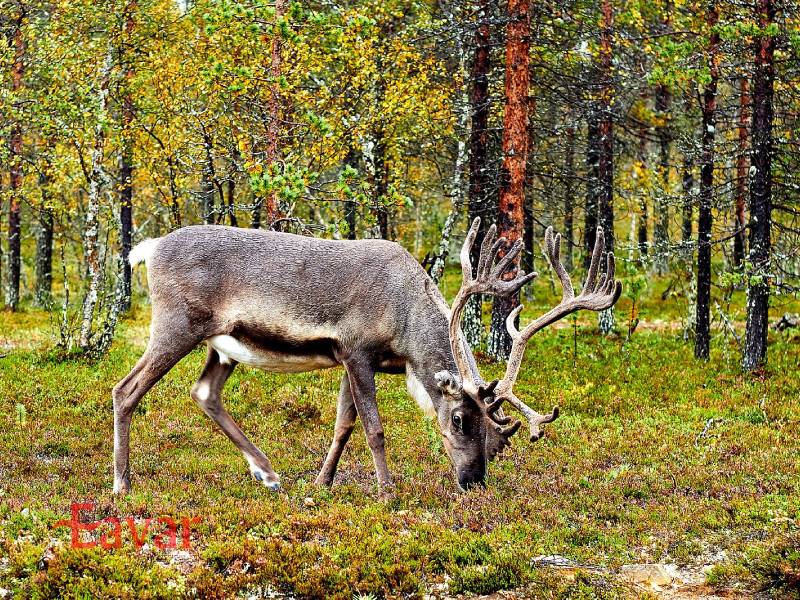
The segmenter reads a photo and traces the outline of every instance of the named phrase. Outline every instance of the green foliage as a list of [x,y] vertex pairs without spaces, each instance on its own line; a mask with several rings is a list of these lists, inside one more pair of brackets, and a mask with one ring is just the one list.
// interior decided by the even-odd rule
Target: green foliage
[[519,559],[513,556],[506,555],[499,557],[486,565],[472,565],[456,570],[449,588],[452,593],[457,594],[470,593],[483,595],[490,594],[500,590],[511,590],[520,586],[527,581],[527,571]]

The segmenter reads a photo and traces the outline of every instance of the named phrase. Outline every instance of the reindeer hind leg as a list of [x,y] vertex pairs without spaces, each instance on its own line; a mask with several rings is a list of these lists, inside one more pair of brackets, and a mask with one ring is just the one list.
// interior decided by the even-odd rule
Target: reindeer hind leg
[[218,352],[209,345],[206,364],[200,377],[191,392],[191,396],[199,406],[219,427],[223,432],[243,454],[249,465],[252,476],[271,490],[276,491],[280,489],[280,479],[273,469],[271,463],[263,451],[250,441],[223,406],[221,398],[221,392],[224,385],[237,363],[233,361],[221,362]]
[[[152,333],[147,349],[129,374],[114,387],[112,392],[114,411],[114,494],[123,494],[130,491],[130,476],[129,449],[131,421],[134,410],[144,396],[161,378],[199,343],[201,339],[188,334],[176,335],[179,331],[189,332],[189,327],[180,328],[173,325],[181,320],[174,315],[166,315],[159,321],[154,311]],[[159,327],[159,323],[170,323],[170,328]]]

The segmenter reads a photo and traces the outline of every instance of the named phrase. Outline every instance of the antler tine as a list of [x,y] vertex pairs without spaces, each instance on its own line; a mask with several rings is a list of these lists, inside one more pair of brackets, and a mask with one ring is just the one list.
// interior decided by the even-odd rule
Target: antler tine
[[[450,308],[449,339],[454,360],[462,383],[468,381],[473,383],[471,370],[462,345],[460,325],[462,312],[467,300],[472,293],[471,289],[473,282],[471,251],[478,233],[481,221],[480,217],[475,217],[468,231],[460,253],[460,260],[462,271],[462,284],[454,299]],[[483,245],[481,254],[483,256]]]
[[562,286],[562,302],[570,300],[574,297],[574,289],[569,275],[560,260],[560,250],[561,238],[560,234],[554,234],[552,227],[548,227],[545,234],[545,241],[548,259],[552,267],[558,276]]
[[460,259],[462,270],[462,284],[453,302],[450,313],[449,331],[451,348],[462,382],[469,381],[475,384],[462,342],[460,330],[461,318],[465,304],[470,296],[476,294],[508,295],[517,291],[524,285],[538,275],[534,272],[527,274],[520,270],[513,279],[506,281],[502,277],[522,249],[522,244],[518,241],[513,245],[502,259],[495,264],[497,255],[506,242],[505,238],[497,238],[497,228],[493,224],[488,230],[482,242],[475,277],[473,274],[471,254],[481,221],[479,217],[473,220],[460,253]]
[[582,291],[593,291],[595,285],[597,273],[601,257],[605,247],[604,233],[602,228],[598,227],[596,231],[596,237],[589,269],[587,273],[587,277]]
[[467,233],[460,255],[460,259],[462,270],[462,276],[464,281],[470,280],[472,277],[471,250],[474,244],[479,228],[481,220],[480,217],[476,217]]
[[497,239],[497,230],[496,225],[492,224],[489,228],[482,242],[479,256],[479,260],[476,274],[478,279],[486,278],[497,254],[501,245],[505,242],[505,238]]
[[506,327],[512,340],[512,345],[504,377],[497,386],[495,394],[497,404],[506,401],[523,414],[530,424],[530,441],[535,441],[543,436],[542,426],[555,420],[560,414],[557,406],[548,414],[539,414],[517,398],[513,391],[513,386],[517,379],[528,340],[539,330],[571,313],[581,309],[598,311],[607,309],[617,301],[621,293],[621,283],[615,280],[615,261],[613,253],[608,253],[606,261],[606,271],[598,282],[597,272],[605,246],[604,233],[599,227],[585,284],[579,296],[575,297],[570,277],[560,260],[560,235],[554,235],[552,228],[548,227],[545,234],[545,249],[549,262],[561,281],[563,293],[560,303],[532,322],[521,331],[516,327],[515,322],[523,308],[521,305],[512,310],[506,320]]

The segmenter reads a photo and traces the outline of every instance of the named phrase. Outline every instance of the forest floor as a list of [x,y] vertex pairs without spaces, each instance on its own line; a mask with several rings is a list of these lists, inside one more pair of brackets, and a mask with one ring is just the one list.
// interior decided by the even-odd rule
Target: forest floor
[[[359,425],[343,456],[333,489],[317,489],[311,484],[332,436],[340,370],[294,375],[275,375],[239,367],[226,385],[224,399],[231,414],[267,454],[282,477],[283,491],[275,495],[251,480],[241,455],[194,405],[188,394],[202,366],[205,351],[197,348],[145,397],[134,417],[132,433],[132,494],[117,500],[111,495],[112,415],[110,389],[135,363],[146,344],[149,308],[143,301],[122,322],[110,356],[97,362],[59,357],[49,314],[26,306],[19,314],[0,313],[0,598],[321,597],[450,596],[493,593],[492,597],[576,598],[800,596],[800,331],[771,332],[768,367],[755,376],[741,373],[736,338],[742,328],[718,325],[709,363],[696,362],[680,330],[684,304],[662,281],[645,291],[640,301],[642,324],[627,337],[631,300],[625,297],[617,307],[620,335],[600,337],[591,315],[539,334],[532,341],[516,390],[531,406],[545,410],[558,403],[563,414],[534,445],[521,434],[502,458],[492,463],[487,489],[458,494],[435,424],[421,415],[400,376],[379,376],[379,402],[386,430],[388,462],[398,485],[394,500],[378,500],[370,454]],[[68,522],[74,502],[93,505],[81,513],[84,521],[112,519],[82,540],[102,532],[112,541],[113,517],[121,519],[121,548],[72,548]],[[526,315],[539,314],[554,297],[545,280],[526,304]],[[145,518],[153,519],[151,533],[163,533],[170,517],[180,525],[174,549],[168,536],[144,536]],[[743,294],[738,291],[724,307],[726,316],[741,323]],[[770,318],[799,310],[797,300],[778,300]],[[501,366],[480,361],[487,377],[501,373]],[[456,273],[445,281],[446,294],[455,292]],[[186,539],[182,519],[197,519]]]

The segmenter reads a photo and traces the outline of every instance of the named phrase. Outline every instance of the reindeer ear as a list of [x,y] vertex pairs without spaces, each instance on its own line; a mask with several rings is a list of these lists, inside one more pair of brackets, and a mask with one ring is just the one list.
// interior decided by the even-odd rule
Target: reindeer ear
[[478,391],[478,395],[479,399],[484,400],[493,396],[495,389],[499,383],[499,380],[494,380],[487,384],[479,386]]
[[462,386],[459,380],[450,372],[446,370],[437,372],[434,376],[437,384],[441,391],[450,395],[459,395],[462,390]]

